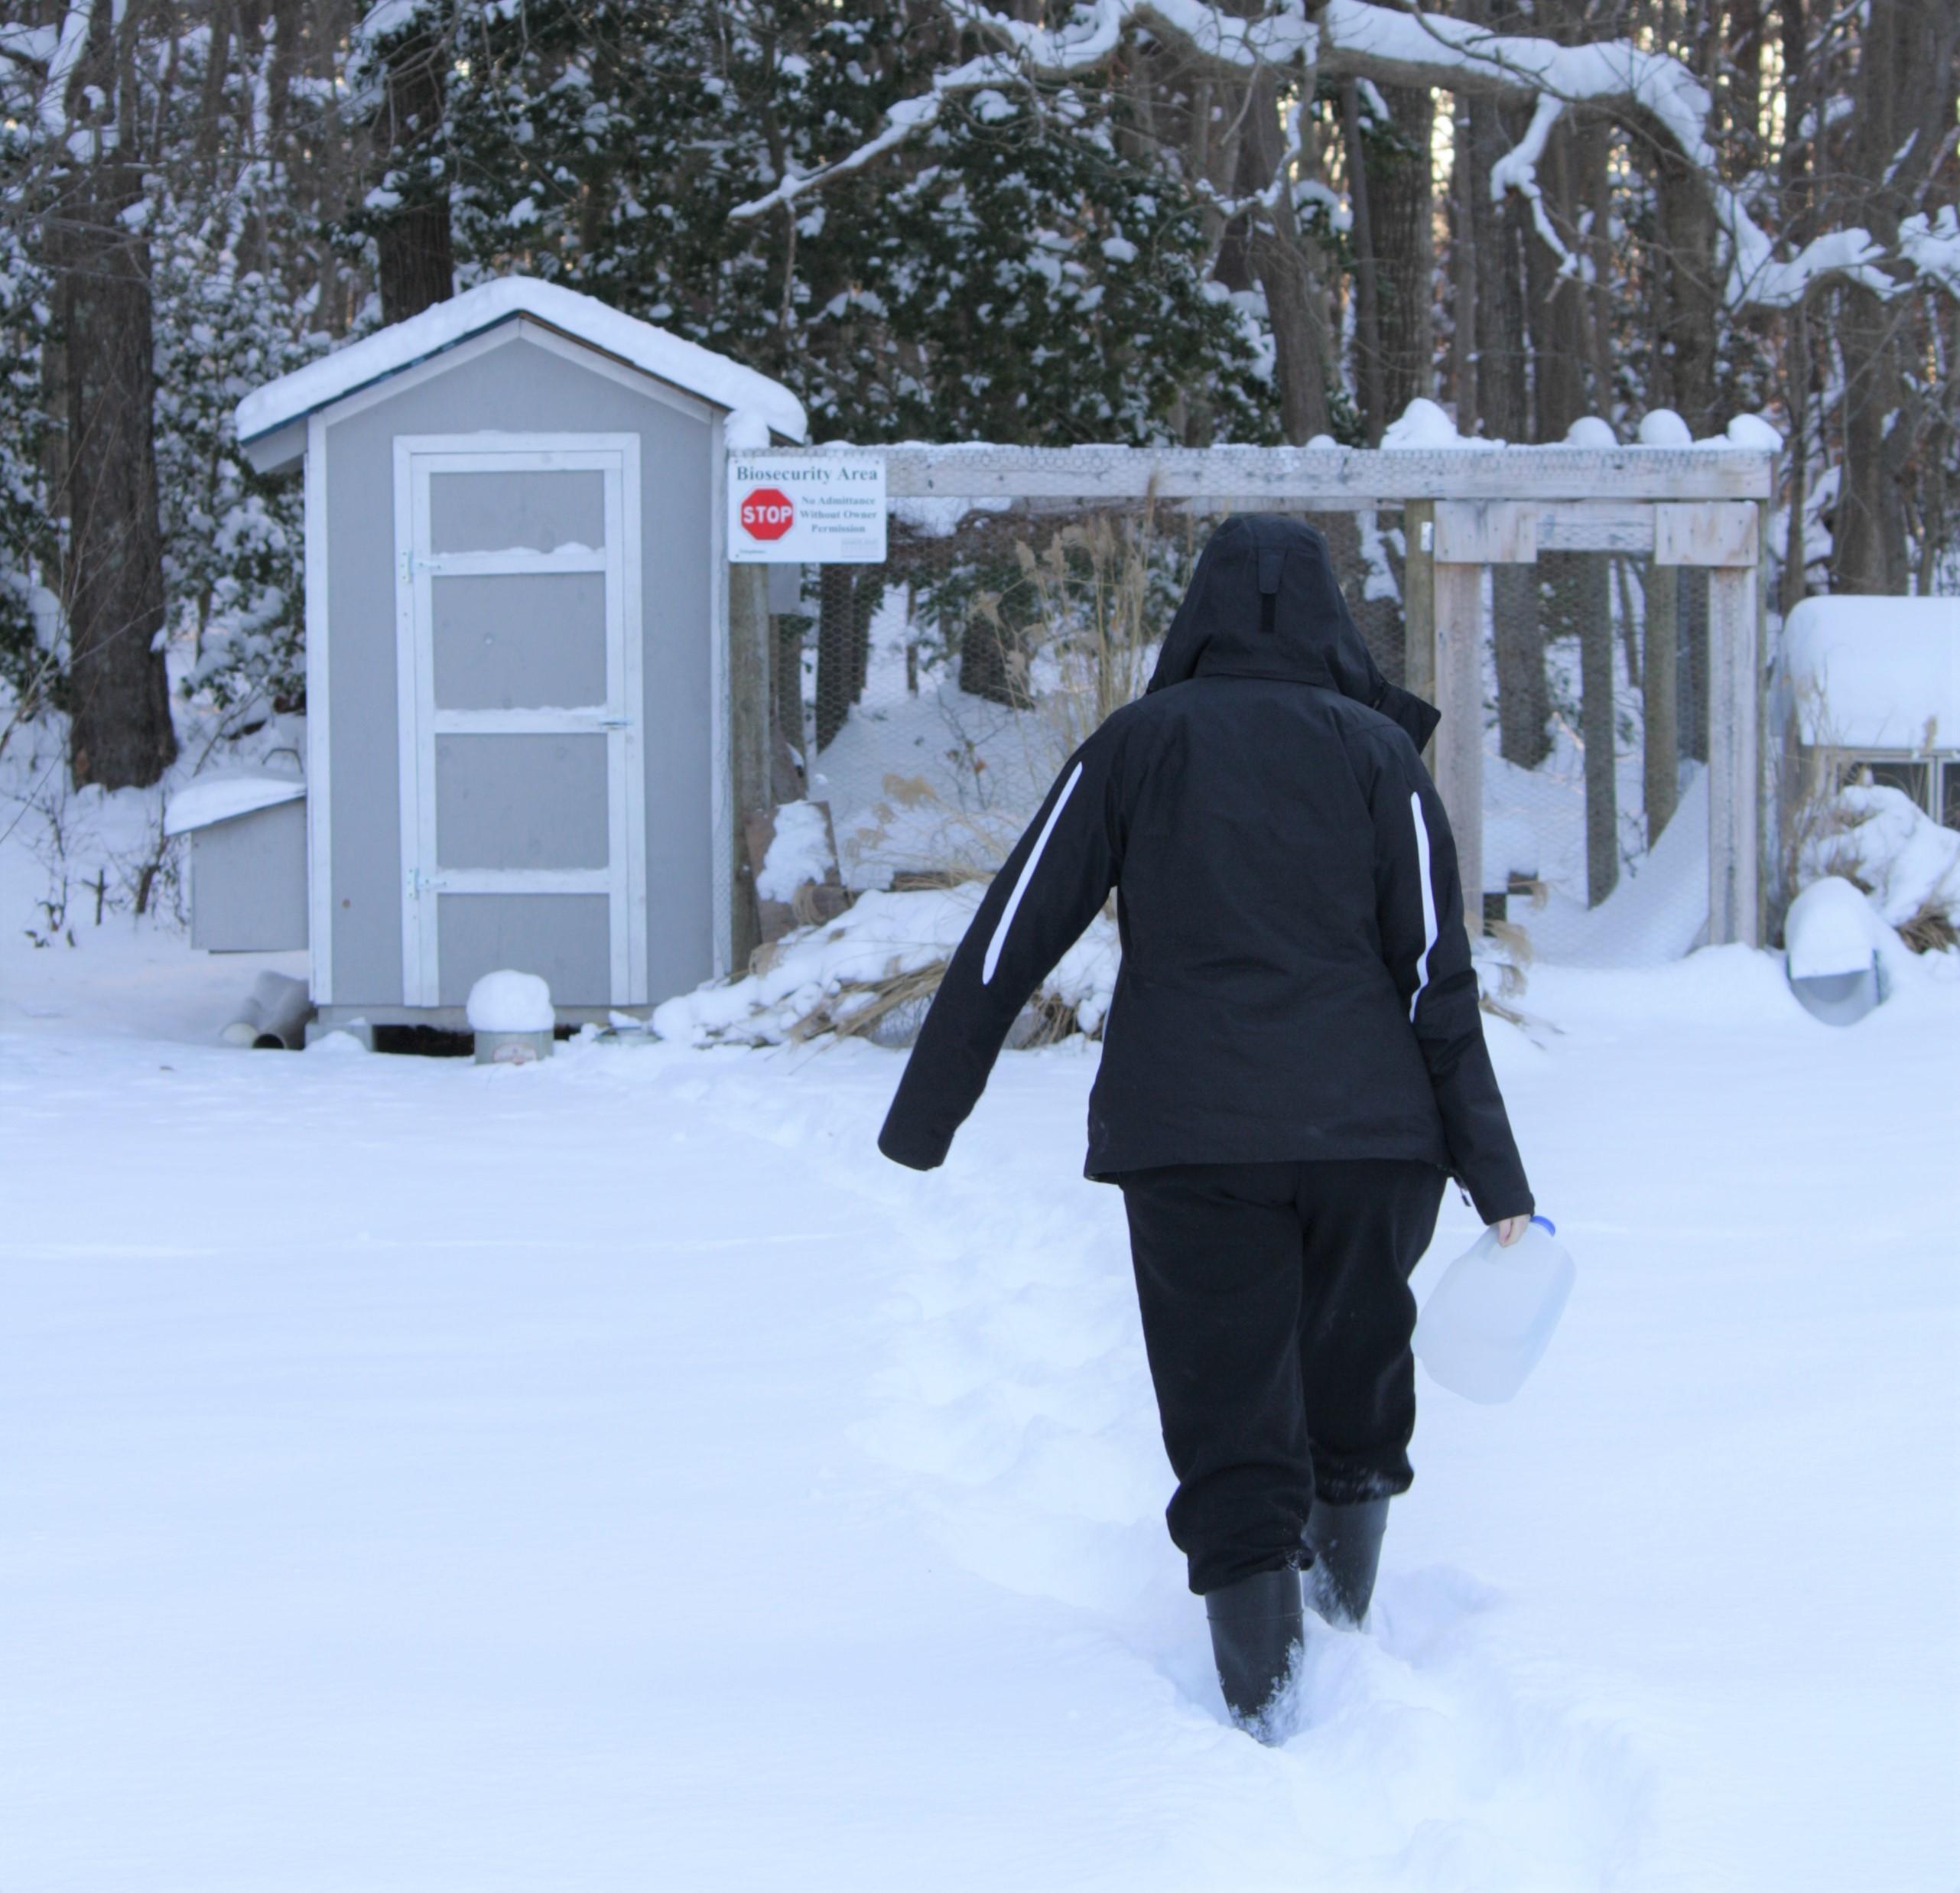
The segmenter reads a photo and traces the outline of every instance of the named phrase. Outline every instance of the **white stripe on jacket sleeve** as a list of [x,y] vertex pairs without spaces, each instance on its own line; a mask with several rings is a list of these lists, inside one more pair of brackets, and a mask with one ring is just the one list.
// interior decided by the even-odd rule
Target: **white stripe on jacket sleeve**
[[1083,772],[1083,765],[1078,762],[1066,781],[1028,859],[1022,870],[989,944],[983,961],[983,984],[991,984],[1009,929],[1060,816]]
[[1431,871],[1431,847],[1419,793],[1412,792],[1410,802],[1418,860],[1425,942],[1417,966],[1417,983],[1409,1004],[1409,1020],[1413,1023],[1418,1003],[1428,982],[1429,958],[1438,935],[1436,909]]

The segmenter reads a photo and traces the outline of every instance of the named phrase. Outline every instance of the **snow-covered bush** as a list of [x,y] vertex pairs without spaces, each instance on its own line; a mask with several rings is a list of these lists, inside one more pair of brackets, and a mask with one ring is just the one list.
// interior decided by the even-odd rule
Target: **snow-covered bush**
[[284,286],[263,271],[241,269],[237,249],[242,209],[173,202],[154,244],[157,344],[157,451],[169,629],[192,656],[184,688],[223,711],[242,705],[294,710],[304,705],[303,495],[299,480],[260,477],[239,452],[232,411],[244,393],[314,358],[327,339],[298,325]]
[[1877,912],[1918,952],[1960,945],[1960,833],[1936,824],[1906,793],[1888,786],[1856,782],[1842,788],[1813,808],[1798,848],[1796,880],[1799,890],[1828,876],[1839,876],[1869,894]]
[[[47,619],[57,540],[44,477],[49,417],[42,386],[44,355],[53,330],[53,292],[47,272],[32,254],[20,221],[0,215],[0,684],[30,714],[56,675]],[[24,169],[31,160],[25,127],[11,122],[0,126],[0,177]],[[11,711],[0,715],[4,728]]]
[[[934,990],[987,890],[983,883],[973,882],[949,888],[866,894],[836,920],[792,933],[757,955],[754,971],[737,981],[708,984],[661,1004],[652,1015],[653,1028],[662,1037],[694,1043],[780,1044],[831,1032],[862,1035],[899,1007],[921,1002]],[[1101,914],[1061,960],[1035,997],[1048,1038],[1074,1029],[1099,1036],[1113,992],[1120,953],[1115,922]]]

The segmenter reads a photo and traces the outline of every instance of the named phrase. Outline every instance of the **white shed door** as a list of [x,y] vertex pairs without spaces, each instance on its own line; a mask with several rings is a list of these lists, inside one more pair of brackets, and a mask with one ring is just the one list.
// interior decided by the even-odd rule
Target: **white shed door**
[[637,435],[489,435],[399,437],[395,459],[404,917],[404,1003],[424,1007],[460,1005],[481,974],[507,967],[543,975],[561,1007],[642,1004],[647,999]]

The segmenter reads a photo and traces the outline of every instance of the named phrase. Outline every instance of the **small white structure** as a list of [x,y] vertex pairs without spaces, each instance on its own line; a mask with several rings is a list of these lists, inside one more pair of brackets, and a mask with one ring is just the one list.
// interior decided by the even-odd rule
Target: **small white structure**
[[289,776],[249,773],[201,777],[171,797],[165,811],[165,834],[190,837],[190,879],[193,946],[211,951],[275,951],[302,948],[308,944],[305,782]]
[[1794,736],[1806,785],[1827,789],[1863,779],[1900,790],[1935,821],[1960,829],[1960,599],[1840,595],[1806,599],[1790,613],[1784,633],[1784,666],[1792,696]]
[[261,471],[304,468],[307,707],[304,932],[320,1029],[353,1020],[461,1027],[470,987],[486,972],[515,968],[546,980],[568,1023],[648,1005],[729,968],[739,897],[733,873],[742,802],[730,758],[748,722],[768,720],[753,665],[732,665],[722,469],[726,432],[794,444],[806,437],[804,411],[791,392],[762,375],[562,287],[514,278],[485,285],[353,343],[246,396],[236,414],[240,442]]

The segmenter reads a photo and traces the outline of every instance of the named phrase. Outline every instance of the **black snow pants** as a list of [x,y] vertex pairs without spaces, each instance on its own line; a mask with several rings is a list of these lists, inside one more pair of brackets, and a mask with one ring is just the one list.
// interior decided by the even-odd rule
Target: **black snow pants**
[[1407,1452],[1416,1416],[1410,1342],[1416,1308],[1407,1282],[1432,1236],[1446,1177],[1425,1161],[1385,1159],[1178,1166],[1121,1173],[1147,1351],[1177,1490],[1166,1512],[1171,1537],[1188,1560],[1190,1588],[1199,1595],[1301,1560],[1303,1527],[1315,1494],[1338,1504],[1403,1492],[1413,1478]]

